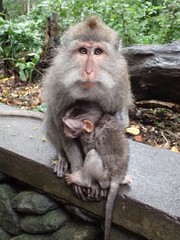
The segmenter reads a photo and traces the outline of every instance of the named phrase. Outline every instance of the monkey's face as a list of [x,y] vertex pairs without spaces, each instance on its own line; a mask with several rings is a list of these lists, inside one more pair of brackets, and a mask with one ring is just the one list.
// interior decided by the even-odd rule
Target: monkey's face
[[86,92],[86,96],[90,92],[94,92],[98,91],[99,93],[101,88],[109,89],[114,88],[115,84],[112,74],[110,74],[108,69],[111,64],[108,63],[109,59],[111,55],[109,52],[108,44],[104,42],[95,42],[91,41],[87,42],[79,42],[75,41],[75,43],[71,45],[69,52],[69,57],[71,61],[70,65],[73,66],[70,71],[66,71],[66,76],[64,81],[64,85],[69,88],[73,88],[74,92],[78,91],[78,94]]
[[83,130],[80,128],[75,128],[77,129],[68,127],[65,125],[64,126],[64,133],[66,137],[73,138],[77,138],[82,134]]
[[92,42],[81,42],[77,47],[75,50],[74,54],[74,58],[75,60],[79,66],[79,73],[81,77],[82,82],[81,83],[83,88],[88,89],[93,87],[96,83],[97,82],[100,70],[100,66],[105,63],[105,62],[108,57],[108,52],[106,47],[105,44]]
[[64,133],[66,137],[72,138],[76,138],[80,136],[84,130],[83,128],[83,124],[82,121],[81,121],[77,119],[73,119],[68,116],[63,117],[62,119],[64,126]]

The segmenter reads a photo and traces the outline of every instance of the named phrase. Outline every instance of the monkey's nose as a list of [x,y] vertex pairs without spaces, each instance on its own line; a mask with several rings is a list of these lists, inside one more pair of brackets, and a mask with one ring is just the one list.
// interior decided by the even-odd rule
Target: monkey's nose
[[94,81],[95,79],[95,74],[92,70],[92,72],[88,72],[88,74],[85,70],[84,72],[84,76],[83,76],[85,81]]
[[93,60],[91,56],[90,55],[87,59],[86,66],[85,67],[85,71],[87,75],[89,75],[94,71]]

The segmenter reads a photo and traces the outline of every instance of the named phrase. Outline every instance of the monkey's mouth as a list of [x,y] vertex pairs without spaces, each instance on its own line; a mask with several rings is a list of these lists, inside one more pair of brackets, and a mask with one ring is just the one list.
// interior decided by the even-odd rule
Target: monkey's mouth
[[95,86],[96,84],[96,82],[88,81],[84,82],[82,82],[82,84],[83,88],[88,89],[89,89]]

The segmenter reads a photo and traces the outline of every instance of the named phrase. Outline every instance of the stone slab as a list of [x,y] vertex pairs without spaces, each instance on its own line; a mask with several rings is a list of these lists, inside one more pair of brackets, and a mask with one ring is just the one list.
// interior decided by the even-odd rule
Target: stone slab
[[[149,239],[158,240],[180,240],[180,154],[165,150],[156,148],[131,141],[129,141],[130,153],[129,173],[133,179],[131,186],[122,186],[115,204],[113,219],[114,223],[139,234]],[[78,206],[89,212],[94,214],[99,217],[104,217],[105,201],[97,202],[83,202],[73,196],[71,188],[67,186],[64,180],[56,177],[52,170],[52,160],[55,154],[54,150],[49,143],[43,141],[43,129],[41,120],[19,117],[5,117],[0,116],[0,171],[38,188],[43,191],[48,193],[55,197]],[[5,107],[0,104],[0,109]]]

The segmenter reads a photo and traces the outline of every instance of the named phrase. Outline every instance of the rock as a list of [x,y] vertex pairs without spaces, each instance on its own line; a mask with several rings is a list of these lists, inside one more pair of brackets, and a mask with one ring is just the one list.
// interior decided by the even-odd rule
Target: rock
[[36,235],[22,234],[21,235],[11,238],[11,240],[49,240],[50,238],[50,236],[48,235],[38,235],[40,234]]
[[55,201],[44,195],[33,191],[26,191],[19,193],[12,201],[12,207],[17,211],[26,213],[30,213],[39,214],[39,215],[47,213],[50,210],[52,210],[58,207],[58,205]]
[[129,70],[131,78],[132,89],[135,96],[136,100],[147,100],[151,99],[171,102],[180,103],[180,40],[170,44],[158,45],[136,45],[129,47],[123,49],[123,52],[129,64]]
[[54,233],[50,239],[51,240],[92,240],[103,239],[102,236],[101,231],[97,229],[98,228],[90,224],[75,222],[71,222],[69,223],[68,223],[63,227],[61,229]]
[[0,227],[0,240],[10,240],[11,239],[11,235],[7,233]]
[[6,184],[1,184],[0,187],[0,225],[3,229],[9,233],[14,234],[12,235],[17,235],[21,232],[20,227],[20,220],[18,216],[14,211],[12,208],[11,203],[11,199],[17,194],[15,190],[10,185]]
[[0,172],[0,183],[9,178],[9,176],[5,174]]
[[48,233],[57,230],[63,226],[69,221],[69,217],[67,213],[64,210],[60,209],[55,209],[57,210],[53,210],[41,216],[27,216],[23,218],[20,224],[21,229],[25,232],[28,233],[36,234],[39,233]]
[[97,218],[93,217],[95,216],[85,211],[84,210],[77,207],[71,204],[65,204],[65,207],[67,210],[69,212],[76,216],[77,216],[87,222],[93,223],[98,221]]

